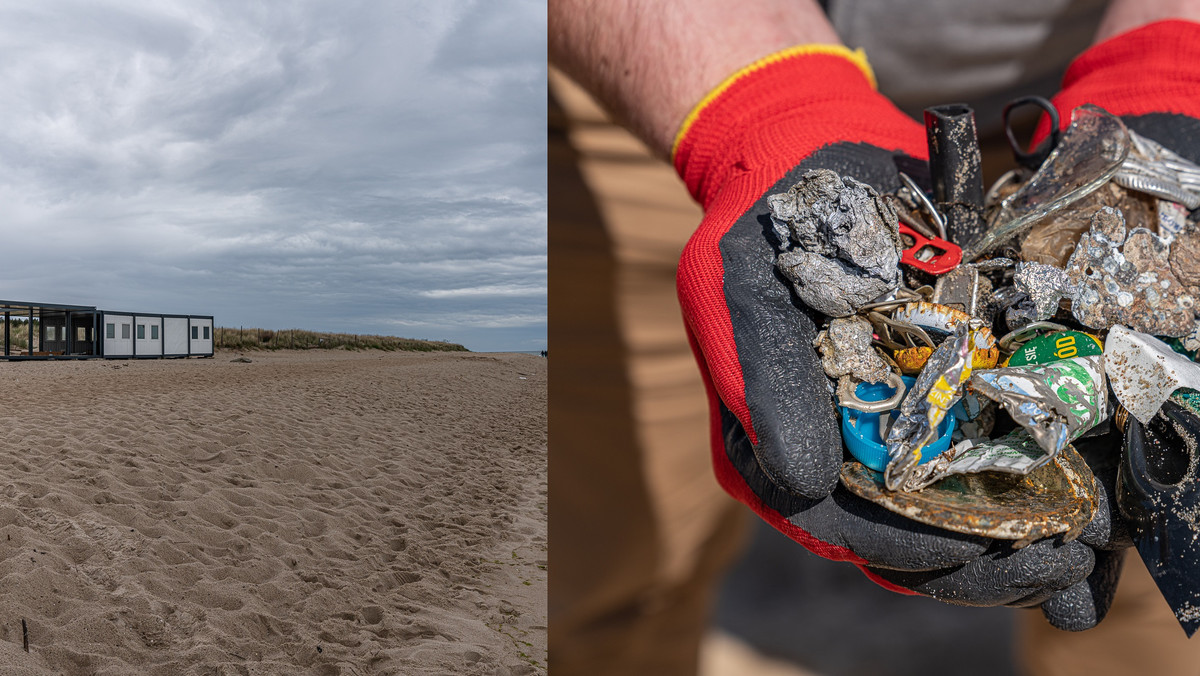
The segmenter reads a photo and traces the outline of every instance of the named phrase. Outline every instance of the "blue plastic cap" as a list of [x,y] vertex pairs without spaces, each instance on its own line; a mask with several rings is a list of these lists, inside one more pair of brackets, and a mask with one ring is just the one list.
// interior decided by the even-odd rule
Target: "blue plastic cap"
[[[840,406],[842,415],[842,435],[845,446],[855,458],[871,469],[881,472],[885,469],[890,457],[881,434],[880,421],[882,413],[868,413]],[[923,448],[920,465],[930,461],[950,448],[950,441],[957,421],[952,408],[938,426],[938,437]],[[893,395],[896,390],[885,383],[859,383],[855,394],[864,401],[881,401]],[[909,389],[915,382],[915,377],[903,376],[903,381]]]

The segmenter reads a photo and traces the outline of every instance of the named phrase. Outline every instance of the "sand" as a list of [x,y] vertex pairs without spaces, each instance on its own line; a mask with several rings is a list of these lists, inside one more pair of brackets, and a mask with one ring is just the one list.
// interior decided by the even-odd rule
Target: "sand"
[[[213,359],[0,363],[5,392],[0,408],[5,440],[0,455],[0,674],[544,674],[546,661],[546,359],[531,355],[285,351],[245,354],[252,363],[234,363],[235,353],[219,352]],[[22,618],[28,627],[29,653],[22,650]]]

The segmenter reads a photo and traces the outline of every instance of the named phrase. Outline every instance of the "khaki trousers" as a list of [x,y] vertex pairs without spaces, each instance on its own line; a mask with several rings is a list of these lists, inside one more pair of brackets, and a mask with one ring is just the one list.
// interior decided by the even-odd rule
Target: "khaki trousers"
[[[553,71],[551,77],[549,186],[550,448],[550,669],[555,676],[695,675],[700,642],[707,628],[711,603],[722,572],[741,546],[749,512],[726,495],[716,483],[710,467],[707,400],[686,338],[676,299],[674,277],[680,250],[703,216],[669,166],[651,157],[640,143],[611,122],[582,91]],[[1019,612],[1018,662],[1031,674],[1200,674],[1200,641],[1187,641],[1136,555],[1127,556],[1126,571],[1110,616],[1097,628],[1077,635],[1053,629],[1037,611]]]

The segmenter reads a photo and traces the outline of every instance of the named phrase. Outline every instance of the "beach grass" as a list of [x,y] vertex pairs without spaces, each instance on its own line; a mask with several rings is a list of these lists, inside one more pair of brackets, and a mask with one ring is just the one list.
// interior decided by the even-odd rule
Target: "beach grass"
[[[28,321],[23,321],[15,318],[10,322],[9,333],[10,348],[22,350],[28,349],[28,340],[29,330]],[[35,318],[34,322],[35,334],[39,323]]]
[[468,351],[464,346],[451,342],[387,336],[317,332],[297,329],[279,330],[252,328],[236,328],[216,327],[214,334],[214,348],[235,350],[322,349],[404,351],[432,352],[439,351]]

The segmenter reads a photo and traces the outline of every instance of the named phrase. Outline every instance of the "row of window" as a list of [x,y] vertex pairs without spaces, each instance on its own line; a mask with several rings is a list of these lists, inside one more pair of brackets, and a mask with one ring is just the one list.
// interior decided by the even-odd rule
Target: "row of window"
[[[67,336],[67,328],[64,326],[58,326],[50,325],[45,327],[45,341],[50,341],[65,340]],[[75,340],[86,341],[87,328],[82,326],[77,328],[77,336]]]
[[[149,325],[151,340],[158,340],[159,336],[159,325],[155,324],[137,324],[137,339],[142,340],[146,339],[146,329]],[[116,323],[106,323],[106,339],[115,339],[116,335]],[[130,324],[126,323],[121,323],[121,339],[129,339],[130,335]],[[199,326],[191,326],[191,338],[194,340],[200,340]],[[203,339],[208,341],[211,337],[211,329],[208,325],[203,327]],[[52,333],[48,339],[53,340]]]
[[[50,325],[45,327],[45,340],[48,342],[66,340],[68,333],[67,327],[61,326]],[[89,327],[81,326],[77,326],[75,340],[79,342],[89,342],[88,336]]]

